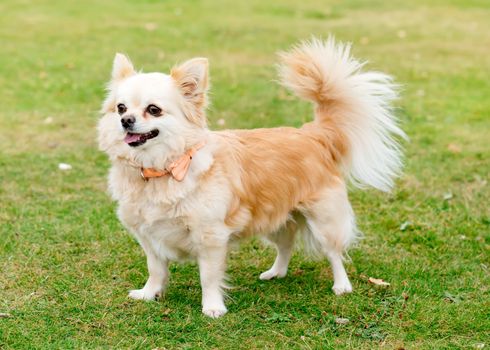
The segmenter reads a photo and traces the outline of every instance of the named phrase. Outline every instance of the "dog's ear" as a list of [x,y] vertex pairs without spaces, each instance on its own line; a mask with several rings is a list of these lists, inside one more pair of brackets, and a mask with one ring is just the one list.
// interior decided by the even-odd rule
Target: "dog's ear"
[[116,53],[113,63],[112,74],[111,80],[108,84],[107,87],[108,94],[102,106],[101,113],[115,112],[115,104],[114,87],[121,81],[126,78],[135,74],[136,73],[132,64],[130,60],[124,55],[120,53]]
[[207,92],[209,84],[208,71],[208,60],[205,58],[195,58],[190,60],[189,60],[178,66],[172,68],[171,75],[184,98],[185,102],[184,111],[189,120],[201,126],[206,126],[205,109],[208,103],[207,98]]
[[113,64],[112,75],[112,82],[117,82],[122,80],[130,76],[135,74],[135,71],[133,65],[126,55],[120,53],[116,53]]

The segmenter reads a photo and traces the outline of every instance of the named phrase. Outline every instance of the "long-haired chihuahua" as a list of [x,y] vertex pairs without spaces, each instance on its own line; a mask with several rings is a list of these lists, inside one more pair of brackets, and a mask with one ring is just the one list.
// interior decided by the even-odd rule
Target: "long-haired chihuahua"
[[227,313],[223,294],[228,247],[236,239],[252,235],[260,235],[276,245],[277,256],[271,268],[260,275],[262,281],[286,276],[296,236],[302,236],[310,252],[328,259],[333,271],[333,292],[338,295],[351,292],[352,287],[343,265],[343,254],[358,235],[353,211],[348,198],[347,183],[389,191],[401,168],[401,151],[397,139],[405,137],[394,116],[392,102],[397,95],[390,76],[379,72],[363,71],[363,64],[350,56],[350,46],[329,40],[314,39],[299,44],[287,52],[280,53],[279,73],[282,84],[300,97],[314,103],[314,119],[300,128],[284,127],[266,129],[213,131],[208,129],[206,120],[207,94],[209,83],[207,58],[195,58],[173,68],[169,74],[137,72],[127,57],[118,53],[115,57],[107,96],[102,108],[103,114],[98,126],[100,148],[109,155],[112,165],[109,176],[109,189],[118,206],[119,219],[138,241],[146,253],[149,277],[143,288],[130,291],[129,296],[135,299],[153,300],[162,295],[168,280],[168,265],[170,261],[197,260],[202,288],[202,312],[215,318]]

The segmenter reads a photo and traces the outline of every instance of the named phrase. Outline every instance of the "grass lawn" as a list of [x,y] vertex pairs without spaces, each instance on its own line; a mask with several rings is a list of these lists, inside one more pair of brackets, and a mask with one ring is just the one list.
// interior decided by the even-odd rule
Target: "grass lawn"
[[[487,0],[381,1],[234,1],[118,1],[2,0],[0,8],[0,314],[0,344],[1,349],[138,348],[194,349],[203,348],[230,349],[288,348],[321,349],[485,349],[490,347],[490,212],[489,208],[490,138],[490,4]],[[97,150],[95,126],[115,51],[126,52],[140,69],[166,71],[175,63],[197,55],[210,58],[213,88],[209,118],[212,129],[299,125],[312,117],[311,106],[294,98],[275,83],[275,52],[312,35],[329,35],[354,43],[354,55],[371,61],[369,67],[388,72],[403,86],[398,112],[411,141],[406,146],[406,172],[390,195],[372,191],[351,191],[351,199],[365,238],[350,254],[353,261],[347,267],[355,292],[338,298],[331,292],[332,278],[327,261],[314,262],[295,253],[286,279],[263,282],[257,276],[273,263],[274,251],[255,240],[245,242],[229,256],[230,289],[227,315],[216,321],[201,315],[197,266],[172,264],[170,285],[165,298],[157,303],[128,300],[127,290],[144,285],[147,274],[145,258],[141,249],[119,223],[106,190],[107,158]],[[382,278],[392,284],[386,288],[377,288],[367,282],[368,277]],[[61,162],[73,165],[70,171],[57,170]],[[339,325],[336,318],[347,318],[350,322]]]

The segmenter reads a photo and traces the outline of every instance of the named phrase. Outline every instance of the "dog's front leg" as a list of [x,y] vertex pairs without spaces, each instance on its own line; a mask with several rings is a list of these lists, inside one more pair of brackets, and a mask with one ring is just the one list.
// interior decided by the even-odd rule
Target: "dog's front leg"
[[147,256],[147,262],[149,277],[145,285],[142,289],[136,290],[131,290],[128,296],[134,299],[150,300],[154,300],[161,296],[168,281],[168,261],[165,259],[159,259],[156,255],[151,248],[143,246],[144,249]]
[[227,243],[219,243],[215,245],[203,247],[200,251],[198,257],[198,261],[202,291],[202,312],[206,315],[213,318],[217,318],[223,315],[227,312],[223,297],[223,291],[225,274],[227,250]]

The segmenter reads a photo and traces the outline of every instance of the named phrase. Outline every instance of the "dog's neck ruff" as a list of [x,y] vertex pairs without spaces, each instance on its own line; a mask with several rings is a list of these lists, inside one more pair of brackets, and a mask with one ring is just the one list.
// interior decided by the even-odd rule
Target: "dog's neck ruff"
[[165,176],[170,175],[179,182],[183,180],[190,166],[191,161],[196,152],[203,147],[206,143],[201,142],[187,151],[178,159],[170,164],[166,169],[160,170],[152,168],[142,168],[140,173],[142,178],[146,181],[152,178],[156,178]]

